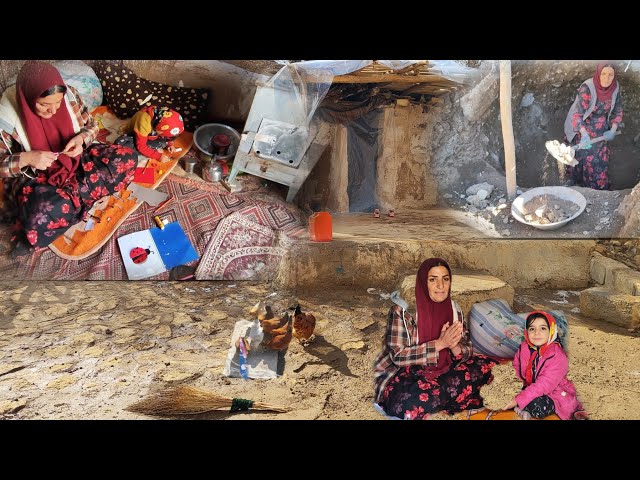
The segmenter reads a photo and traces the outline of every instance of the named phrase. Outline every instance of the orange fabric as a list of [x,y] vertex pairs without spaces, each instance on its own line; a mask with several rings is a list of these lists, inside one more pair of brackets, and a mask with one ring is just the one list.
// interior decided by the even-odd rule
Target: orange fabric
[[[112,195],[96,202],[96,208],[92,209],[94,216],[100,218],[100,222],[95,221],[93,229],[88,231],[84,231],[85,221],[75,225],[49,245],[49,248],[60,257],[73,260],[80,260],[94,253],[105,244],[124,220],[142,204],[140,200],[128,197],[132,193],[128,190],[119,191],[120,200]],[[192,147],[193,133],[185,131],[176,138],[174,145],[177,149],[182,147],[182,151],[172,154],[165,152],[172,160],[162,163],[152,159],[148,160],[148,168],[154,168],[154,183],[138,183],[142,186],[155,189],[177,164],[179,160]],[[95,114],[103,107],[99,107],[91,113]]]
[[[475,413],[469,414],[469,411],[460,412],[457,417],[460,420],[519,420],[520,418],[514,410],[508,410],[504,411],[500,410],[491,410],[486,408],[481,411]],[[561,420],[555,413],[542,419],[536,419],[532,418],[532,420]]]

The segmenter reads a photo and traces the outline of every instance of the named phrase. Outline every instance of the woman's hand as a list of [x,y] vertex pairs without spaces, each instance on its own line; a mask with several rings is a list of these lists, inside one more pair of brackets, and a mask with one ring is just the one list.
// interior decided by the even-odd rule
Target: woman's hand
[[609,142],[614,140],[616,136],[616,133],[618,125],[616,124],[612,124],[611,129],[604,132],[603,135],[604,139]]
[[512,400],[504,406],[502,410],[509,410],[514,409],[517,405],[517,403],[514,398],[513,400]]
[[438,351],[444,348],[454,348],[460,341],[462,337],[462,326],[461,322],[455,322],[451,325],[447,324],[443,325],[440,336],[436,341],[436,350]]
[[580,129],[581,138],[579,144],[579,148],[582,149],[587,149],[591,147],[591,141],[590,137],[585,129]]
[[83,139],[80,135],[76,135],[69,141],[62,152],[70,157],[74,157],[81,154],[83,151]]
[[29,151],[20,153],[19,167],[22,168],[30,165],[33,169],[40,170],[45,170],[57,159],[57,155],[53,152],[39,151]]

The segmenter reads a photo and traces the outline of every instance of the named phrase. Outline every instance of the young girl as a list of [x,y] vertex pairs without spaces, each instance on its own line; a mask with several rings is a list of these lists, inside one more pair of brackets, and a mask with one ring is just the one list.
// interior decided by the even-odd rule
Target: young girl
[[149,106],[143,108],[134,115],[125,129],[125,134],[114,141],[115,144],[122,145],[136,150],[143,155],[154,160],[161,160],[162,154],[158,149],[166,148],[173,153],[173,140],[184,131],[184,124],[182,116],[177,112],[166,107]]
[[505,406],[504,410],[514,409],[523,419],[536,418],[543,418],[556,413],[562,420],[575,419],[586,419],[586,413],[576,396],[575,385],[567,378],[568,366],[568,358],[562,347],[557,340],[558,333],[555,319],[551,314],[541,311],[535,311],[527,316],[524,335],[525,340],[521,344],[515,355],[513,364],[517,377],[523,381],[523,389],[514,399]]

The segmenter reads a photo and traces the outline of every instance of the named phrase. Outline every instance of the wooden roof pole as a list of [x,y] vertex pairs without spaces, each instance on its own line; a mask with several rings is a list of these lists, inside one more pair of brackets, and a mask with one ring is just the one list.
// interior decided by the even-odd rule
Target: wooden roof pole
[[514,200],[516,196],[516,174],[515,147],[512,123],[511,90],[511,64],[510,60],[500,60],[500,110],[502,131],[505,156],[505,169],[507,193],[510,200]]

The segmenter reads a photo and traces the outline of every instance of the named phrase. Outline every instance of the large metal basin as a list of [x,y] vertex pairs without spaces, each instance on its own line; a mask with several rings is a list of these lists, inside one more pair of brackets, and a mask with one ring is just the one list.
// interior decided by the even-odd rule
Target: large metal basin
[[[543,230],[554,230],[560,228],[576,218],[583,212],[586,207],[586,198],[579,192],[570,188],[561,186],[551,186],[549,187],[539,187],[528,190],[516,198],[512,204],[511,211],[512,216],[518,221],[524,224]],[[579,210],[572,216],[567,219],[558,222],[546,224],[538,224],[527,221],[524,217],[525,213],[523,207],[526,203],[535,198],[544,195],[551,195],[576,204],[579,206]]]
[[234,129],[226,125],[217,123],[203,124],[194,131],[194,143],[198,150],[198,158],[204,162],[210,162],[215,154],[210,151],[212,137],[218,134],[225,134],[230,137],[231,143],[225,156],[217,155],[215,160],[226,161],[233,159],[237,151],[240,141],[240,134]]

